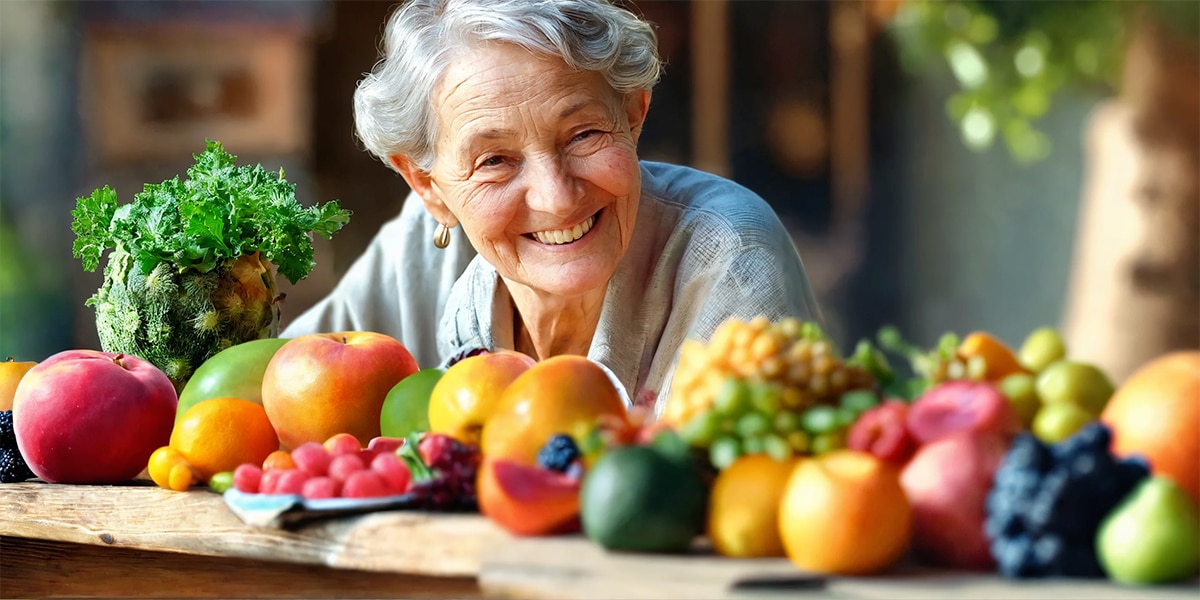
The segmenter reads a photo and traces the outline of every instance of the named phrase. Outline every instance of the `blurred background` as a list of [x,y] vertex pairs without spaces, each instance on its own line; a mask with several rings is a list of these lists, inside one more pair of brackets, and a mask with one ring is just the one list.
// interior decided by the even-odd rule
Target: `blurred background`
[[[1200,348],[1200,183],[1200,63],[1197,43],[1200,15],[1195,1],[836,0],[832,1],[643,0],[625,3],[656,24],[667,71],[655,94],[641,146],[642,158],[687,164],[732,178],[762,195],[791,230],[834,335],[845,351],[889,322],[917,344],[931,346],[942,333],[988,330],[1013,345],[1039,326],[1061,327],[1073,355],[1098,363],[1119,380],[1138,364],[1171,348]],[[284,168],[304,206],[336,198],[355,215],[331,241],[317,240],[317,269],[294,286],[281,279],[284,325],[328,291],[385,221],[398,213],[408,191],[402,179],[362,150],[353,133],[351,98],[357,80],[374,65],[383,24],[396,2],[361,0],[118,1],[6,0],[0,3],[0,355],[35,361],[66,348],[99,348],[92,308],[83,305],[102,283],[102,270],[87,274],[72,254],[71,212],[78,198],[107,183],[125,203],[144,185],[182,174],[211,137],[245,162]]]

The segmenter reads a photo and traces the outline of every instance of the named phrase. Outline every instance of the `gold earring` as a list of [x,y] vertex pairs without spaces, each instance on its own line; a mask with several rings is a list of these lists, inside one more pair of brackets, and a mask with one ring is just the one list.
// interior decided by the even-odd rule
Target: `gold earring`
[[434,235],[434,244],[437,249],[445,249],[450,244],[450,228],[445,225],[446,224],[439,223]]

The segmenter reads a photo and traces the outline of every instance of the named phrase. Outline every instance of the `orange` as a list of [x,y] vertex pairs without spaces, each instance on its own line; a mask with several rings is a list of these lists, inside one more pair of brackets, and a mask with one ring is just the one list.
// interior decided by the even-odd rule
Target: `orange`
[[0,362],[0,411],[12,410],[16,389],[20,381],[28,371],[39,363],[31,361],[17,361],[11,356],[6,361]]
[[539,450],[554,434],[571,435],[596,423],[602,415],[609,415],[622,421],[626,420],[625,405],[615,385],[603,368],[585,357],[576,355],[560,355],[537,363],[514,380],[505,389],[484,426],[481,438],[481,450],[485,456],[507,459],[526,464],[534,464]]
[[169,445],[183,456],[203,482],[207,482],[215,473],[232,470],[244,463],[260,464],[270,454],[279,448],[279,440],[263,406],[245,399],[224,397],[201,401],[190,408],[183,414],[171,433]]
[[479,444],[481,429],[507,386],[537,362],[532,358],[516,351],[498,351],[469,357],[450,366],[442,375],[430,393],[428,413],[430,431],[445,434],[465,443]]
[[962,340],[957,350],[957,354],[966,361],[976,356],[981,357],[984,361],[986,368],[984,379],[988,381],[998,381],[1011,374],[1026,372],[1020,363],[1014,351],[1002,341],[986,332],[977,331],[971,333]]
[[797,464],[798,458],[779,461],[766,454],[755,454],[740,457],[717,476],[710,494],[708,525],[708,535],[716,551],[721,555],[739,558],[785,556],[779,526],[779,508],[789,477]]
[[178,491],[186,491],[194,482],[194,474],[189,464],[182,454],[170,446],[162,446],[150,455],[147,470],[153,481],[162,488]]
[[780,533],[787,556],[800,569],[821,573],[841,575],[865,575],[882,571],[900,559],[911,544],[913,516],[911,505],[902,488],[898,468],[868,453],[850,450],[836,450],[817,457],[801,460],[789,478],[780,506],[779,519]]
[[1200,504],[1200,351],[1177,351],[1156,358],[1140,368],[1116,390],[1099,418],[1109,426],[1113,435],[1112,451],[1119,456],[1138,454],[1147,459],[1154,474],[1170,478],[1190,495],[1196,502]]

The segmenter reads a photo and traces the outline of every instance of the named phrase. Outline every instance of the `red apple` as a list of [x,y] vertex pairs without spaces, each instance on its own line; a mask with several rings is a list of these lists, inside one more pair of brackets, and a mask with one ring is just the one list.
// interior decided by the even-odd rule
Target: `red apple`
[[918,556],[934,564],[954,568],[984,570],[992,569],[995,565],[985,531],[986,497],[992,486],[995,472],[1008,450],[1009,439],[994,432],[981,433],[962,431],[922,446],[902,471],[901,483],[912,506],[914,531],[913,544]]
[[261,396],[263,405],[285,449],[292,449],[306,442],[324,442],[336,434],[349,433],[358,439],[360,447],[366,446],[372,438],[379,436],[382,405],[389,391],[400,381],[418,370],[417,363],[408,350],[395,338],[375,332],[340,332],[302,335],[289,341],[277,350],[264,371]]
[[927,391],[915,400],[908,411],[907,422],[909,431],[918,444],[929,443],[958,432],[969,431],[980,433],[991,432],[1010,437],[1015,435],[1022,430],[1021,420],[1010,403],[992,383],[963,380],[951,380],[939,384]]
[[19,450],[33,472],[42,480],[53,483],[106,484],[125,482],[134,478],[145,468],[152,453],[169,442],[177,404],[177,394],[169,378],[151,363],[135,356],[87,350],[67,350],[49,357],[34,367],[22,378],[14,396],[13,421]]

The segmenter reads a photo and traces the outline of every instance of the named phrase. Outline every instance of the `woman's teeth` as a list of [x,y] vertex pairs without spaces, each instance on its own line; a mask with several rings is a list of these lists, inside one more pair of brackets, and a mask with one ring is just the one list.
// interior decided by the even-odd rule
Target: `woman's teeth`
[[559,230],[535,232],[531,235],[538,241],[544,244],[558,245],[572,242],[577,240],[587,233],[595,222],[595,215],[589,217],[583,222],[574,226],[575,227]]

